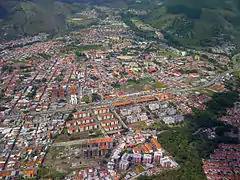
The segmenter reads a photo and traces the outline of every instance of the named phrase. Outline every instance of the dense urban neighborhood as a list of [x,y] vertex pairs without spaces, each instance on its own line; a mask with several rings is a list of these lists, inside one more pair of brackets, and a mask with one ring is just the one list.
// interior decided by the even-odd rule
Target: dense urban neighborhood
[[[240,78],[239,69],[235,68],[230,57],[226,55],[187,49],[178,49],[165,43],[161,33],[149,25],[132,19],[132,23],[136,25],[136,31],[128,25],[116,9],[101,6],[94,6],[93,8],[84,10],[71,20],[76,23],[84,18],[94,20],[94,23],[83,29],[78,29],[56,37],[52,37],[48,34],[44,33],[0,44],[0,149],[0,179],[34,178],[39,179],[110,179],[114,180],[123,179],[135,179],[143,177],[158,177],[167,172],[179,171],[185,166],[172,147],[169,148],[167,140],[174,141],[170,136],[163,138],[165,134],[178,132],[177,128],[184,128],[190,121],[196,130],[190,136],[197,136],[200,140],[203,135],[210,141],[218,142],[221,136],[235,140],[239,138],[240,118],[239,89],[238,78]],[[240,149],[239,144],[225,142],[218,145],[212,153],[202,158],[199,164],[204,178],[211,179],[239,179],[240,157]],[[222,103],[222,99],[216,100],[218,94],[231,94],[234,90],[235,94],[224,99],[225,106],[218,110],[218,105]],[[149,31],[156,34],[155,39],[150,39],[139,35],[138,31]],[[194,118],[201,119],[201,112],[208,112],[203,115],[203,125],[199,126],[193,123]],[[212,112],[217,112],[217,121],[211,124]],[[140,14],[147,12],[131,9],[129,12]],[[179,151],[183,150],[180,144]],[[209,113],[210,108],[214,109]]]

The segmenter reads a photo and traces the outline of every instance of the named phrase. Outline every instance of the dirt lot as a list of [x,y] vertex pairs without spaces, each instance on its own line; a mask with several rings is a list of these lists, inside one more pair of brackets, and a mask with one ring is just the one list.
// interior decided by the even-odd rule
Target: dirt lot
[[56,147],[52,146],[47,154],[44,164],[47,168],[57,170],[55,171],[66,173],[70,173],[72,170],[81,168],[92,167],[98,167],[101,160],[99,157],[97,157],[89,159],[84,159],[83,152],[85,146],[86,148],[86,144],[84,145],[77,145],[61,147]]
[[164,88],[165,86],[160,82],[150,78],[144,78],[146,79],[134,80],[129,80],[127,84],[123,85],[119,88],[119,90],[124,92],[127,93],[135,93],[141,91],[147,90],[149,89]]
[[88,131],[77,133],[71,134],[71,135],[66,132],[66,130],[64,130],[64,132],[60,135],[56,137],[55,142],[64,142],[69,141],[82,139],[93,138],[98,137],[102,137],[103,135],[100,130],[94,131],[92,132]]
[[128,127],[133,129],[134,130],[144,129],[147,128],[146,123],[143,121],[139,122],[138,122],[131,124],[129,124]]

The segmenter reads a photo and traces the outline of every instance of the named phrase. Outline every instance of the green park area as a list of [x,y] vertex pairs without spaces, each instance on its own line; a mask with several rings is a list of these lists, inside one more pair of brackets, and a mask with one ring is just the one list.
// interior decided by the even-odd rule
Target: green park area
[[143,22],[141,20],[137,19],[131,19],[132,22],[136,25],[143,24]]
[[132,79],[128,80],[126,84],[121,85],[117,84],[113,84],[114,87],[119,90],[128,93],[134,93],[146,90],[162,88],[166,88],[166,86],[160,82],[152,78],[142,78],[142,79],[135,80],[137,79]]

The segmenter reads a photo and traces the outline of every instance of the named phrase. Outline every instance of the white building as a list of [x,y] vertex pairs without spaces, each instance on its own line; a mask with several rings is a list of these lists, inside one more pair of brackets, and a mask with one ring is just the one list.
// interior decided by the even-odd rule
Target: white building
[[152,111],[159,109],[160,105],[159,107],[159,104],[155,103],[151,104],[149,104],[149,109]]
[[119,168],[125,170],[127,170],[129,166],[130,162],[129,164],[129,161],[125,160],[121,160],[119,164]]
[[150,154],[144,154],[143,157],[143,163],[147,163],[151,164],[152,162],[152,155]]
[[77,95],[71,95],[71,101],[70,99],[71,104],[78,104],[78,102]]

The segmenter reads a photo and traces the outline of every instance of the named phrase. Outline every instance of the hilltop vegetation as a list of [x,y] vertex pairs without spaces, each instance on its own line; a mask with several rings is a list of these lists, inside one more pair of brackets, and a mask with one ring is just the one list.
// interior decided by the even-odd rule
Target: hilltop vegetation
[[0,35],[1,39],[10,39],[18,37],[23,36],[33,35],[40,32],[57,32],[67,30],[68,26],[66,22],[66,17],[77,10],[80,6],[74,6],[67,4],[56,2],[53,0],[34,0],[22,1],[12,0],[10,1],[5,1],[0,4]]
[[239,45],[240,29],[240,5],[239,1],[235,0],[228,0],[230,1],[222,0],[204,0],[200,1],[192,0],[170,0],[163,6],[157,7],[153,9],[145,20],[149,24],[162,30],[168,35],[171,40],[185,46],[210,46],[221,43],[220,41],[226,41],[235,43]]

